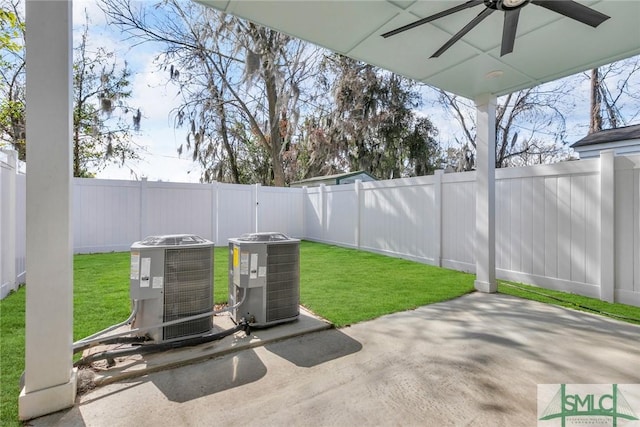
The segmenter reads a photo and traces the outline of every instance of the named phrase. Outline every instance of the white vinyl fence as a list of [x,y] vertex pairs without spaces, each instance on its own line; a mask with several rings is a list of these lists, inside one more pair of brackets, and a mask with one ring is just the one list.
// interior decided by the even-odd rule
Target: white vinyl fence
[[[229,238],[256,231],[279,231],[294,237],[362,249],[468,272],[474,272],[475,210],[475,172],[448,174],[438,172],[433,176],[309,188],[273,188],[256,185],[208,184],[187,184],[80,179],[74,179],[74,249],[78,253],[128,250],[132,242],[154,234],[193,233],[214,241],[218,245],[226,245]],[[640,306],[640,156],[611,156],[596,159],[496,171],[496,263],[498,277]],[[10,277],[6,261],[5,236],[12,234],[4,220],[16,211],[16,273],[24,271],[24,176],[16,175],[16,207],[9,210],[5,188],[12,180],[2,175],[2,278]]]
[[277,230],[294,237],[304,237],[302,225],[302,189],[272,188],[255,185],[238,185],[217,183],[209,184],[196,184],[138,181],[101,180],[95,179],[74,179],[74,252],[87,253],[129,250],[132,243],[151,235],[174,234],[195,234],[213,241],[219,246],[226,245],[229,239],[249,232]]
[[2,299],[13,290],[17,289],[18,285],[25,281],[26,248],[26,204],[25,194],[26,184],[25,175],[20,172],[18,167],[17,152],[13,150],[0,150],[0,299]]
[[[521,168],[496,170],[496,264],[498,277],[598,298],[612,296],[616,301],[640,306],[640,156],[611,157],[609,166],[603,163],[602,170],[610,169],[612,180],[601,179],[601,160],[597,159]],[[475,231],[475,172],[452,174],[437,173],[433,176],[306,189],[305,208],[305,238],[312,240],[368,250],[468,272],[475,271],[474,243]]]

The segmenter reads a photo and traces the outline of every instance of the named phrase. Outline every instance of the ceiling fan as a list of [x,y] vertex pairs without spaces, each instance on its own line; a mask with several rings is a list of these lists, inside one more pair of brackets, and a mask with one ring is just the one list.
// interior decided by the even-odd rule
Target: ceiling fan
[[610,17],[593,9],[571,0],[469,0],[467,2],[419,20],[383,34],[382,37],[387,38],[432,21],[469,8],[482,4],[487,7],[450,39],[437,51],[430,58],[437,58],[483,20],[495,11],[499,10],[504,12],[504,20],[501,47],[501,57],[513,51],[520,11],[525,6],[530,3],[540,6],[595,28]]

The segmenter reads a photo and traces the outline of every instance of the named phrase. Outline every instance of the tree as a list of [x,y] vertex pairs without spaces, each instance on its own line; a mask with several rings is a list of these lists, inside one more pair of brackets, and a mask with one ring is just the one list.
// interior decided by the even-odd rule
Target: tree
[[0,105],[0,132],[1,140],[8,144],[18,152],[19,159],[24,161],[26,157],[25,134],[25,65],[24,46],[25,26],[19,6],[21,2],[17,0],[3,3],[0,15],[0,92],[1,96]]
[[[496,111],[496,167],[520,166],[550,161],[563,156],[564,151],[562,145],[565,132],[565,115],[570,107],[567,99],[572,87],[570,81],[564,80],[559,82],[527,89],[512,93],[498,99]],[[466,100],[441,90],[437,90],[440,104],[452,114],[462,130],[463,140],[458,142],[459,147],[449,151],[449,163],[453,164],[456,170],[471,170],[474,165],[476,142],[475,108]]]
[[80,41],[74,52],[73,101],[73,176],[78,177],[89,177],[108,163],[114,161],[124,164],[125,160],[138,158],[136,148],[132,141],[132,132],[139,130],[141,118],[141,110],[129,108],[125,100],[131,96],[129,79],[130,73],[125,62],[124,67],[118,68],[114,53],[99,47],[91,53],[88,43],[89,21],[87,17]]
[[[580,76],[589,80],[589,97],[590,101],[589,120],[589,133],[628,124],[640,118],[640,112],[637,107],[640,96],[640,55],[632,58],[615,63],[555,82],[513,93],[498,100],[496,116],[496,167],[517,166],[558,161],[572,157],[565,145],[565,118],[574,113],[576,94]],[[470,170],[473,166],[475,147],[475,109],[468,101],[442,91],[438,91],[440,104],[450,112],[459,124],[463,136],[457,147],[451,147],[448,151],[449,162],[458,170]]]
[[383,83],[374,66],[360,62],[344,56],[337,55],[330,58],[330,65],[336,75],[332,88],[332,92],[335,107],[331,115],[330,134],[336,145],[342,152],[351,170],[363,170],[374,174],[375,164],[374,151],[377,147],[376,132],[382,118],[379,114],[379,108],[383,90]]
[[300,99],[305,83],[313,73],[316,48],[285,35],[194,3],[169,0],[162,2],[162,13],[156,13],[157,8],[146,4],[135,8],[129,0],[102,0],[102,7],[112,23],[118,26],[138,43],[153,42],[163,45],[163,54],[158,57],[158,64],[169,73],[169,78],[178,86],[183,99],[175,115],[176,126],[186,126],[189,132],[185,146],[179,148],[179,154],[185,149],[203,168],[203,181],[217,179],[237,182],[254,175],[255,165],[263,162],[255,156],[267,156],[270,169],[266,175],[262,174],[263,183],[283,186],[286,181],[285,174],[286,152],[290,148],[300,113]]
[[[91,51],[88,41],[89,27],[90,23],[87,16],[83,29],[79,45],[74,48],[73,77],[73,140],[69,142],[73,145],[73,174],[77,177],[89,177],[110,162],[124,163],[126,159],[137,159],[136,148],[132,141],[132,132],[140,127],[141,111],[126,106],[126,99],[130,96],[129,85],[130,72],[126,65],[118,67],[114,53],[101,48]],[[2,60],[0,64],[2,99],[0,103],[0,129],[2,139],[18,151],[20,160],[27,161],[25,107],[26,103],[25,86],[24,23],[20,0],[14,0],[11,4],[12,22],[20,37],[16,37],[12,34],[10,46],[2,46]]]
[[[308,158],[318,162],[331,161],[339,169],[364,170],[381,179],[428,173],[432,172],[436,145],[434,137],[437,133],[432,123],[426,118],[418,119],[414,112],[420,101],[414,82],[389,72],[383,71],[373,66],[339,55],[327,57],[326,65],[332,78],[328,85],[331,89],[333,106],[325,120],[326,130],[320,133],[317,128],[313,134],[320,141],[319,136],[325,140],[324,145],[332,149],[324,151],[324,155]],[[321,118],[315,123],[322,123]]]
[[0,49],[6,49],[10,51],[17,52],[22,48],[22,44],[15,39],[23,39],[24,26],[15,10],[16,10],[15,3],[11,3],[10,7],[4,4],[0,10]]
[[408,150],[408,164],[409,170],[407,174],[411,176],[420,176],[432,174],[438,169],[442,167],[443,160],[440,147],[435,138],[438,134],[437,130],[431,121],[426,117],[417,117],[413,126],[413,130],[405,137],[405,144]]
[[635,106],[640,98],[640,55],[636,57],[613,63],[591,70],[588,76],[590,84],[590,108],[589,133],[597,132],[607,128],[615,128],[623,126],[637,118],[639,113],[637,108],[631,108],[630,112],[624,103],[632,102]]

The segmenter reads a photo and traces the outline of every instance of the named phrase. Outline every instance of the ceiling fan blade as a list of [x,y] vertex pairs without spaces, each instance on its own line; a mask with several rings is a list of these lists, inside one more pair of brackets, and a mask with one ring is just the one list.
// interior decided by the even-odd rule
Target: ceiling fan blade
[[382,33],[382,37],[386,38],[408,30],[432,21],[449,15],[462,10],[476,6],[483,3],[483,0],[471,0],[459,5],[451,8],[433,15],[426,17],[404,26],[398,28],[383,34]]
[[455,43],[459,40],[472,29],[488,16],[495,11],[494,9],[486,8],[456,34],[446,43],[437,51],[430,58],[434,58],[438,57],[447,50]]
[[531,3],[532,3],[570,18],[591,26],[595,28],[610,17],[593,9],[571,0],[532,0]]
[[519,20],[520,9],[514,9],[505,11],[502,40],[501,45],[501,57],[513,51],[516,35],[518,22]]

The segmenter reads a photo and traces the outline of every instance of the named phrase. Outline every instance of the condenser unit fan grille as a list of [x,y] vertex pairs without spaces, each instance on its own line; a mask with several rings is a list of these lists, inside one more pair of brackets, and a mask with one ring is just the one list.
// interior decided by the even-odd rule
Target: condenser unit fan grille
[[269,245],[267,249],[267,276],[266,303],[266,321],[269,322],[294,317],[299,314],[299,256],[298,243],[292,244],[277,244]]
[[[212,282],[212,252],[211,247],[205,248],[173,249],[165,250],[164,321],[166,322],[212,311],[213,307]],[[179,337],[205,333],[211,330],[212,322],[210,317],[204,318],[165,327],[163,333],[165,340]]]

